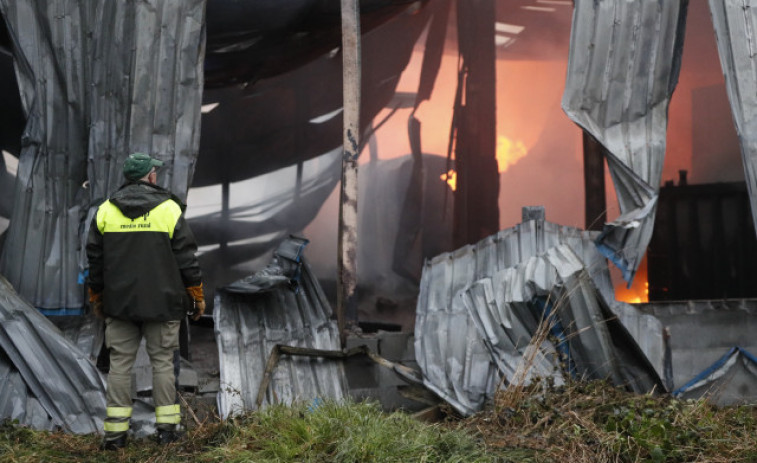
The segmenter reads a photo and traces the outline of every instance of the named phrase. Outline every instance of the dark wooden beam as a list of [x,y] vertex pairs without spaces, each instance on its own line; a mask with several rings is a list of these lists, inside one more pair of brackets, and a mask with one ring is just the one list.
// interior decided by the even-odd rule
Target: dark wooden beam
[[456,106],[454,118],[456,131],[455,164],[457,175],[457,189],[455,193],[453,243],[457,247],[476,242],[485,237],[495,233],[499,230],[499,212],[498,208],[499,176],[496,155],[496,80],[494,35],[495,31],[495,0],[458,0],[457,6],[458,22],[458,41],[462,64],[458,85],[462,86],[463,97]]
[[588,230],[601,230],[604,224],[607,220],[606,209],[605,184],[604,147],[592,136],[584,130],[583,135],[584,167],[585,205],[585,228]]

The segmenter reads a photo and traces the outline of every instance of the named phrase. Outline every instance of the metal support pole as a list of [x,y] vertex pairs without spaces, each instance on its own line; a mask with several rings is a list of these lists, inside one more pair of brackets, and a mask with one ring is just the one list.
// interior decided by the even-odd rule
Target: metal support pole
[[337,313],[341,344],[345,346],[346,338],[346,321],[357,323],[357,238],[358,170],[357,159],[359,154],[360,134],[361,55],[360,46],[360,20],[358,0],[341,0],[343,73],[343,156],[340,198],[338,244]]

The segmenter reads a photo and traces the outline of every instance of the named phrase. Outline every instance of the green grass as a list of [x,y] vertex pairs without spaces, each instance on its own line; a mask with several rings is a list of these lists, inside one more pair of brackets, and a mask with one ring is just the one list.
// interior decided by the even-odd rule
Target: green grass
[[272,407],[261,413],[247,415],[230,424],[232,430],[223,445],[209,451],[203,456],[211,461],[244,462],[248,461],[271,462],[451,462],[482,462],[493,461],[492,457],[484,452],[479,442],[463,431],[445,429],[440,426],[421,423],[402,413],[385,414],[381,412],[377,405],[365,403],[345,405],[326,403],[313,410],[303,406],[295,407]]
[[166,446],[159,446],[148,439],[131,441],[125,450],[114,452],[98,451],[99,440],[98,436],[73,436],[60,433],[37,432],[7,423],[0,428],[0,461],[5,462],[188,462],[411,462],[483,462],[498,461],[495,456],[486,452],[480,441],[468,432],[437,425],[422,423],[403,413],[385,414],[376,404],[360,403],[341,405],[326,403],[314,409],[301,405],[291,407],[276,406],[257,413],[250,413],[222,423],[205,424],[190,431],[184,441]]
[[757,461],[757,410],[750,406],[717,408],[702,400],[688,401],[628,393],[601,382],[571,384],[557,388],[527,386],[502,392],[485,411],[467,419],[454,418],[450,412],[445,421],[435,424],[422,423],[403,413],[384,413],[373,403],[322,404],[314,408],[306,405],[276,406],[224,421],[210,420],[190,430],[184,441],[160,447],[150,439],[132,440],[126,449],[116,452],[99,451],[99,435],[75,436],[59,433],[39,432],[11,424],[0,425],[0,462],[89,462],[96,463],[123,462],[283,462],[458,462],[579,463],[694,462],[729,463]]

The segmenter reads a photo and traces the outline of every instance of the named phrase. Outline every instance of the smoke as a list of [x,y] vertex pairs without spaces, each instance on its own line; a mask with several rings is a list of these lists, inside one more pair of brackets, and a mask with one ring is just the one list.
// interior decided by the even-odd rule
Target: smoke
[[[545,207],[547,219],[560,224],[583,228],[585,224],[584,211],[583,153],[581,131],[564,113],[560,105],[566,76],[572,8],[560,6],[549,12],[522,10],[517,2],[498,2],[498,22],[498,34],[510,33],[509,40],[499,39],[497,70],[497,136],[511,147],[518,147],[518,156],[511,156],[505,166],[500,161],[500,228],[509,228],[520,222],[522,206],[541,205]],[[727,99],[707,2],[691,2],[679,82],[670,105],[666,158],[663,170],[663,180],[677,178],[679,170],[689,170],[689,183],[736,181],[743,180],[743,171],[738,144]],[[458,60],[454,44],[456,18],[453,11],[446,50],[431,99],[422,103],[414,115],[421,121],[422,152],[444,157],[447,153],[457,75]],[[338,209],[338,190],[324,204],[319,216],[304,230],[307,236],[325,237],[316,250],[310,249],[317,272],[334,278],[336,263],[336,224]],[[398,109],[375,134],[375,157],[383,161],[409,155],[410,149],[406,125],[412,109]],[[414,93],[417,89],[424,47],[420,41],[396,88],[398,92]],[[609,173],[606,177],[608,221],[620,214]],[[387,108],[375,120],[382,120],[391,113]],[[364,208],[371,208],[372,199],[360,201]],[[361,162],[368,163],[368,156],[364,153]],[[359,246],[371,246],[363,241]]]

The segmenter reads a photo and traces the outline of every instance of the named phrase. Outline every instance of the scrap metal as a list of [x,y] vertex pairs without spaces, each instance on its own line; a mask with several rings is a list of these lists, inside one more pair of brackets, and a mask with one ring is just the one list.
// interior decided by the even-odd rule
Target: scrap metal
[[[561,270],[562,283],[553,277],[553,287],[542,277],[543,295],[554,292],[552,304],[557,304],[557,295],[565,295],[570,302],[559,316],[563,327],[570,332],[594,331],[585,338],[578,337],[570,347],[574,357],[584,366],[581,372],[593,377],[609,377],[620,383],[634,383],[629,374],[645,377],[636,389],[644,389],[652,384],[661,387],[656,367],[639,354],[634,338],[645,336],[658,340],[649,344],[657,345],[662,342],[662,326],[658,323],[653,331],[629,334],[617,321],[615,311],[622,304],[614,303],[614,294],[605,259],[593,244],[598,234],[545,222],[542,211],[538,217],[486,238],[478,243],[438,256],[426,263],[421,281],[415,329],[415,352],[426,386],[466,415],[479,410],[497,389],[503,375],[512,379],[538,324],[538,317],[520,312],[497,312],[496,305],[538,302],[526,299],[527,291],[533,291],[536,271],[548,272],[545,256],[552,252],[552,268]],[[558,377],[552,370],[556,362],[553,348],[542,344],[543,355],[536,361],[537,374]],[[617,366],[629,361],[628,369],[621,372]],[[635,324],[651,328],[653,322]],[[568,291],[567,282],[572,282],[574,290]],[[636,318],[653,318],[636,313]],[[561,245],[562,255],[553,249]],[[531,210],[523,213],[532,218]]]
[[[291,238],[281,243],[269,265],[259,272],[224,288],[216,293],[214,313],[215,331],[219,352],[219,364],[221,387],[218,396],[219,414],[224,417],[255,408],[262,378],[271,352],[280,344],[289,346],[330,351],[340,350],[339,333],[336,322],[331,319],[331,308],[302,254],[308,240]],[[317,358],[288,357],[278,362],[267,388],[263,405],[328,398],[338,400],[348,396],[346,378],[342,362]]]
[[62,429],[66,431],[80,434],[100,432],[105,414],[105,384],[100,374],[88,357],[62,335],[58,329],[45,317],[21,298],[17,294],[5,278],[0,277],[0,399],[0,419],[18,420],[20,424],[43,430]]

